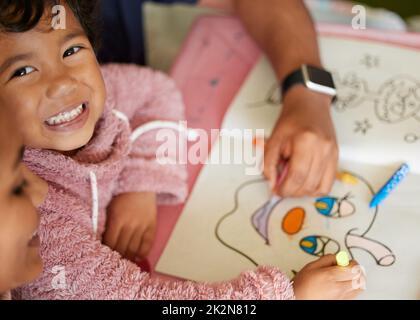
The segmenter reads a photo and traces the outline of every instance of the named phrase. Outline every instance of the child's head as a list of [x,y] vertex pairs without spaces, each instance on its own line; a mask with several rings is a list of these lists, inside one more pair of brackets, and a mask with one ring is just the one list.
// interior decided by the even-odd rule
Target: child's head
[[39,222],[39,217],[32,203],[36,197],[35,187],[38,181],[21,162],[23,151],[22,137],[16,131],[16,123],[4,107],[0,107],[0,223],[0,293],[3,293],[26,282],[33,280],[42,271],[42,263],[39,254],[39,238],[36,234]]
[[[0,103],[12,108],[23,131],[24,144],[30,147],[56,150],[62,152],[73,151],[87,144],[93,134],[95,126],[103,111],[105,100],[105,87],[92,44],[94,23],[93,12],[95,1],[77,0],[56,1],[48,0],[5,0],[0,3],[0,83]],[[62,5],[65,10],[65,16],[60,27],[66,25],[64,29],[53,28],[53,9],[54,5]]]

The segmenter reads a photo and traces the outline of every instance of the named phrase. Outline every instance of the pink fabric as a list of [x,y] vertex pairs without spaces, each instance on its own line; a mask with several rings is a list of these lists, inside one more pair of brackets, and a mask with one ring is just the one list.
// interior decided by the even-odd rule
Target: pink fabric
[[[25,161],[30,168],[49,183],[49,191],[46,199],[39,209],[41,218],[39,234],[42,242],[41,253],[44,263],[44,271],[37,281],[14,291],[13,298],[24,299],[293,299],[294,295],[291,283],[285,275],[275,268],[262,267],[255,271],[245,272],[233,281],[216,284],[211,284],[153,279],[136,265],[124,259],[116,252],[101,244],[101,239],[106,223],[106,207],[114,195],[124,192],[141,191],[154,191],[158,193],[159,203],[169,204],[181,202],[186,198],[186,171],[184,166],[160,166],[153,155],[157,147],[154,132],[143,135],[131,146],[129,138],[132,128],[152,120],[179,120],[183,118],[183,106],[182,99],[173,82],[161,73],[126,65],[110,65],[102,68],[108,93],[104,115],[98,123],[94,136],[87,146],[80,150],[73,159],[53,151],[28,149],[25,153]],[[91,175],[93,171],[97,179],[99,203],[98,233],[94,232],[92,218]],[[113,114],[114,109],[124,113],[130,121],[130,126]],[[60,270],[59,274],[53,270]]]

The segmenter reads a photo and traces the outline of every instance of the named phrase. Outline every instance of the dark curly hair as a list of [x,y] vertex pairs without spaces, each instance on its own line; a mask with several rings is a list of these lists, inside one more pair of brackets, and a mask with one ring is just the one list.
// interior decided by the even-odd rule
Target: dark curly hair
[[61,3],[64,1],[69,7],[80,23],[92,45],[96,50],[97,46],[97,14],[98,0],[33,0],[0,0],[0,31],[11,32],[24,32],[33,29],[40,21],[48,6],[53,6]]

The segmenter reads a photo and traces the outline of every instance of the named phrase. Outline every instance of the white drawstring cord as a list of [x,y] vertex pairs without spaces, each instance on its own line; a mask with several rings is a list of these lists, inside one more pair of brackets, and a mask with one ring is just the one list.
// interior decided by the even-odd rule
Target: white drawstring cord
[[[133,142],[146,132],[161,128],[167,128],[176,130],[182,133],[186,133],[188,141],[194,141],[198,139],[198,134],[196,130],[188,129],[187,127],[175,122],[169,121],[153,121],[145,124],[139,127],[134,130],[130,137],[130,141]],[[89,174],[90,178],[92,198],[92,220],[93,232],[97,234],[98,225],[99,209],[99,202],[98,191],[97,178],[96,174],[91,170]],[[113,110],[114,115],[121,120],[129,125],[129,121],[127,116],[123,113],[117,110]]]
[[129,121],[128,117],[122,112],[114,109],[112,111],[116,117],[123,121],[124,122],[129,125]]
[[181,133],[185,133],[188,141],[196,141],[199,136],[196,130],[190,129],[180,123],[172,121],[152,121],[140,126],[133,131],[130,137],[130,141],[133,142],[137,140],[140,136],[150,131],[157,129],[164,129],[164,128],[176,130]]
[[[155,121],[151,121],[140,126],[135,129],[132,133],[130,137],[131,143],[135,142],[140,136],[150,131],[157,129],[162,129],[167,128],[176,130],[187,135],[187,141],[195,141],[199,138],[199,134],[196,130],[190,129],[180,123],[172,121],[163,121],[157,120]],[[112,111],[117,118],[129,125],[129,120],[127,116],[122,112],[114,109]]]
[[92,171],[91,170],[90,175],[91,190],[92,196],[92,220],[93,230],[96,236],[98,227],[99,205],[98,190],[96,174]]

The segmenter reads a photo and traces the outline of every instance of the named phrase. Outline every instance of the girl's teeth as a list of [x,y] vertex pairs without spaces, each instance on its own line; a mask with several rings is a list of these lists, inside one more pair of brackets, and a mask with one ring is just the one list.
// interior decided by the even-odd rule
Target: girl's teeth
[[50,118],[46,121],[48,125],[59,125],[64,123],[69,122],[75,119],[82,113],[84,109],[84,105],[83,104],[68,112],[64,112],[56,116]]

